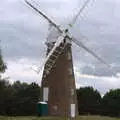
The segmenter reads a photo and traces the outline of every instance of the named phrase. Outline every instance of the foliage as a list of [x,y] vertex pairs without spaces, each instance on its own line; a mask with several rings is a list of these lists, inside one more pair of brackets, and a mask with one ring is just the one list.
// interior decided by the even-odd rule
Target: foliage
[[87,114],[85,113],[90,114],[98,114],[99,113],[100,105],[101,97],[100,93],[96,90],[95,90],[91,87],[85,87],[83,88],[79,88],[81,89],[77,90],[78,101],[78,105],[79,113],[82,113]]
[[0,81],[0,85],[3,87],[0,87],[0,114],[3,115],[32,115],[36,114],[36,104],[38,101],[40,93],[40,88],[38,84],[34,83],[29,84],[25,83],[21,83],[20,81],[16,81],[13,85],[8,84],[6,81]]
[[0,73],[4,73],[7,68],[6,64],[4,63],[2,53],[0,48]]
[[107,115],[116,116],[120,116],[120,89],[115,89],[117,90],[111,90],[105,94],[101,102],[101,105],[103,109],[103,113],[106,113]]
[[[41,89],[38,84],[34,83],[28,84],[26,83],[22,83],[19,81],[14,82],[12,85],[9,82],[5,80],[0,80],[0,115],[14,115],[14,116],[36,115],[36,104],[39,100],[40,92]],[[104,95],[103,98],[101,98],[100,93],[96,90],[91,87],[85,87],[77,90],[78,102],[78,109],[80,114],[95,114],[113,116],[120,116],[120,89],[112,90],[111,90]]]

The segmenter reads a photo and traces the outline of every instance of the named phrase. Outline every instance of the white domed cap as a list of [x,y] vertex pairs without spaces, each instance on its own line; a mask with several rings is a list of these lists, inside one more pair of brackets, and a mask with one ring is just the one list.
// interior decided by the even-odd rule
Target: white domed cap
[[56,42],[56,41],[60,35],[60,33],[57,29],[53,27],[48,34],[46,43],[55,42]]

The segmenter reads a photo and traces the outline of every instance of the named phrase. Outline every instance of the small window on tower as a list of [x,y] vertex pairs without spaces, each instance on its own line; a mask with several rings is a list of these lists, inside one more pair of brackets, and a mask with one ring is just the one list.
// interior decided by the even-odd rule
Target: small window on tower
[[72,75],[73,71],[72,72],[72,68],[68,68],[68,74],[71,75]]
[[58,106],[56,105],[54,105],[53,108],[56,112],[58,110]]
[[44,87],[43,90],[43,101],[48,101],[49,88],[48,87]]
[[71,89],[71,95],[74,95],[74,89]]
[[67,55],[68,60],[71,60],[72,57],[70,52],[68,52]]

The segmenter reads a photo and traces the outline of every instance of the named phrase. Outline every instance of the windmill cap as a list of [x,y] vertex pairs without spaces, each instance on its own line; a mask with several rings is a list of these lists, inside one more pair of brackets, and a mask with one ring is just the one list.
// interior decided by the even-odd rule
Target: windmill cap
[[57,29],[53,28],[49,31],[49,33],[48,34],[46,43],[52,42],[56,42],[56,41],[60,35],[60,33]]

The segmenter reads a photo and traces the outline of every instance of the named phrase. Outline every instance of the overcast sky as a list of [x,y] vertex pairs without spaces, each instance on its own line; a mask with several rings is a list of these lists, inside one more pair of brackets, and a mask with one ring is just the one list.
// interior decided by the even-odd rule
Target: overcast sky
[[[0,37],[3,54],[4,59],[8,66],[8,70],[6,72],[4,76],[9,76],[11,82],[18,80],[28,82],[38,82],[40,85],[41,75],[35,73],[31,68],[32,65],[40,66],[40,64],[45,53],[46,48],[45,43],[48,32],[48,23],[39,15],[35,11],[31,9],[25,4],[24,0],[1,0],[0,5]],[[71,32],[77,39],[82,41],[91,49],[96,52],[96,54],[102,57],[106,62],[112,66],[114,72],[118,74],[120,73],[120,46],[119,48],[120,42],[120,13],[119,15],[120,7],[120,0],[92,0],[88,6],[81,15],[77,21],[75,25],[71,30]],[[110,89],[115,88],[119,88],[120,86],[119,78],[112,77],[116,74],[114,74],[107,68],[94,58],[86,52],[80,48],[73,44],[73,51],[74,69],[76,81],[76,87],[87,86],[92,86],[97,89],[103,94]],[[85,0],[35,0],[40,5],[39,8],[41,10],[45,13],[59,25],[67,26],[72,20],[75,15],[79,9],[83,4]],[[89,39],[81,39],[81,36],[85,36]]]

